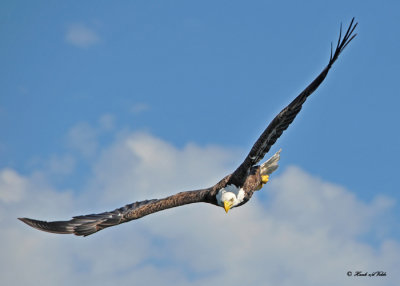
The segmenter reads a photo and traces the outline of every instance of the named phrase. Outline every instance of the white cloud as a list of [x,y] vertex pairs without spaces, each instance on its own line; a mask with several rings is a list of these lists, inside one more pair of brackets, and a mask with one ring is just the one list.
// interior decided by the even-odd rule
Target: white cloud
[[94,30],[90,28],[83,24],[71,24],[67,29],[65,36],[65,41],[68,43],[80,48],[87,48],[96,44],[99,43],[100,39],[99,37]]
[[[26,285],[38,280],[43,285],[95,284],[99,285],[140,284],[155,285],[273,285],[398,285],[400,281],[397,267],[400,263],[400,243],[383,235],[375,246],[359,240],[361,235],[378,230],[375,221],[387,216],[393,203],[389,198],[378,196],[370,202],[363,202],[343,187],[323,181],[295,167],[288,168],[279,176],[273,176],[270,183],[259,192],[267,192],[268,202],[262,201],[257,193],[249,203],[226,214],[222,208],[204,204],[184,206],[148,216],[142,219],[105,230],[86,238],[49,234],[31,229],[16,220],[17,216],[33,216],[40,219],[57,219],[90,212],[107,210],[98,208],[106,204],[118,207],[117,202],[129,203],[134,200],[168,195],[184,189],[210,185],[231,169],[236,153],[216,146],[203,147],[191,144],[180,149],[145,132],[120,135],[111,146],[100,151],[99,159],[94,163],[92,176],[83,194],[73,198],[70,192],[55,190],[39,175],[24,176],[10,169],[1,170],[0,190],[20,190],[17,199],[0,200],[0,225],[2,232],[0,239],[0,276],[5,285]],[[346,277],[348,270],[387,271],[389,277]],[[6,191],[6,198],[15,191]],[[15,269],[21,269],[15,276]]]
[[93,169],[94,177],[90,184],[90,189],[96,190],[100,200],[108,202],[121,202],[127,198],[128,193],[132,199],[145,199],[165,196],[173,192],[214,185],[222,177],[233,169],[233,151],[226,151],[219,147],[213,146],[200,147],[194,144],[189,144],[182,149],[177,149],[170,144],[148,134],[139,132],[120,136],[117,142],[101,152]]
[[10,169],[4,169],[0,171],[0,201],[5,203],[18,202],[23,196],[25,191],[26,183],[23,177],[19,176],[14,170]]
[[[370,204],[366,204],[358,200],[353,193],[349,192],[345,188],[314,178],[295,167],[290,167],[287,171],[285,179],[279,178],[273,181],[271,193],[274,199],[270,201],[268,209],[277,217],[281,218],[283,222],[289,221],[295,225],[301,230],[307,231],[308,227],[326,231],[329,235],[337,237],[354,237],[369,230],[372,227],[374,218],[384,210],[393,207],[394,201],[382,196],[377,196]],[[357,212],[353,211],[357,208]]]

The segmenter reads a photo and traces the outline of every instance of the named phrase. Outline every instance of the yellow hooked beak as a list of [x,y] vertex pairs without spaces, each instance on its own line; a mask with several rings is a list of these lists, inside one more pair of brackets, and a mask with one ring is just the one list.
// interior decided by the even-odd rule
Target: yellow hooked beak
[[232,206],[233,204],[233,203],[229,201],[224,201],[224,208],[226,212],[227,214],[229,210]]

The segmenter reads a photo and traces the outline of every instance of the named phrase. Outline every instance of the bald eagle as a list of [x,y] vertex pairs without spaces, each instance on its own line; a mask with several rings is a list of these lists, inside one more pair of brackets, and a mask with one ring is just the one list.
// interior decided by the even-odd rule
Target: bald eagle
[[212,204],[224,208],[227,213],[232,208],[240,206],[249,201],[255,191],[259,190],[269,179],[270,174],[277,169],[280,156],[280,150],[263,164],[257,165],[263,158],[270,148],[293,121],[301,109],[308,96],[312,94],[324,80],[332,66],[344,49],[357,34],[353,34],[357,25],[353,18],[345,34],[342,39],[342,25],[340,29],[339,38],[334,53],[331,45],[330,61],[320,74],[286,107],[276,116],[257,140],[244,160],[234,172],[226,176],[213,186],[208,188],[198,190],[182,192],[162,199],[155,199],[136,202],[114,210],[97,214],[77,216],[68,221],[54,221],[50,222],[24,218],[18,218],[30,226],[43,231],[62,234],[74,234],[80,236],[87,236],[105,228],[141,218],[147,215],[163,210],[188,204],[202,202]]

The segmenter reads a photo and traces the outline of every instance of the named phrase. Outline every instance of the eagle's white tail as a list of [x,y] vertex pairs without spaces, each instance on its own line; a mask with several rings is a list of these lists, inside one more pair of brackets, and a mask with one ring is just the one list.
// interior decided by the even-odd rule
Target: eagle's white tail
[[278,163],[280,159],[280,155],[281,149],[274,154],[274,155],[261,165],[261,171],[260,173],[262,176],[269,175],[275,171],[278,167]]

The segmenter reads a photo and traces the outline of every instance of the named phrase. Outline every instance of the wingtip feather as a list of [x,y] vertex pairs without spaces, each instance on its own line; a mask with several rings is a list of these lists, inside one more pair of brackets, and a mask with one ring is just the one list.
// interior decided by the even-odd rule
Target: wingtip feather
[[72,229],[68,223],[69,222],[59,221],[50,222],[26,218],[17,218],[20,220],[31,227],[32,227],[39,230],[52,233],[65,234],[69,234],[73,233],[73,227]]
[[332,57],[332,50],[331,53],[328,68],[332,66],[332,65],[337,59],[340,54],[346,47],[357,35],[357,33],[353,34],[354,31],[358,24],[358,22],[354,23],[355,19],[355,17],[353,17],[348,27],[346,32],[342,39],[342,24],[341,22],[337,45]]

